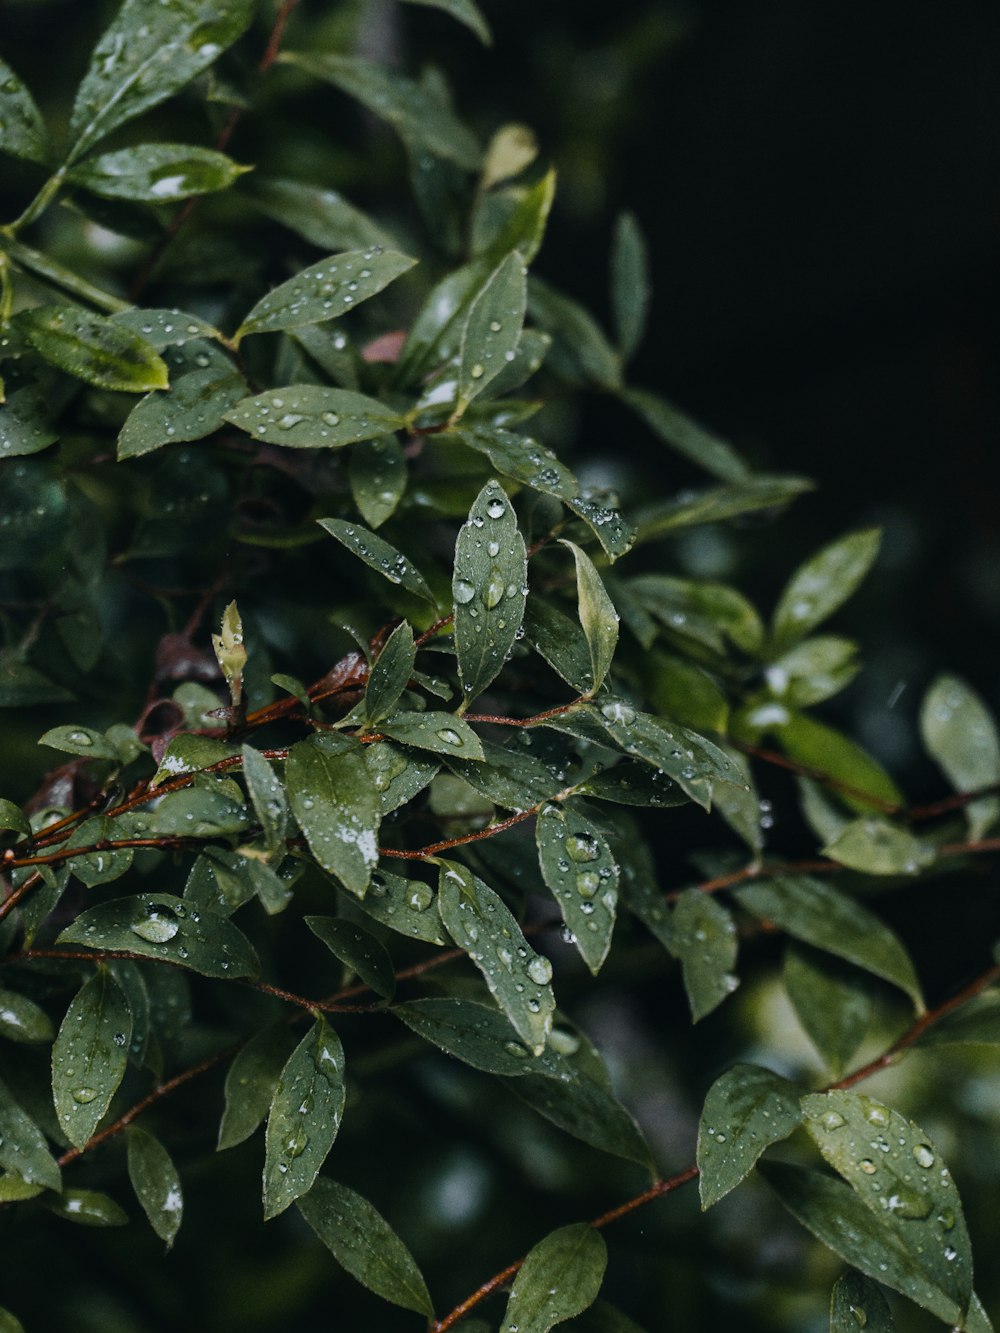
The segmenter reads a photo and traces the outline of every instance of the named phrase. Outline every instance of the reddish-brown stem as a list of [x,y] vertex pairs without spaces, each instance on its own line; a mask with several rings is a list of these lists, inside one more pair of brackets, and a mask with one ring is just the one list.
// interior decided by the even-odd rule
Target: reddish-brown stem
[[536,806],[526,810],[520,811],[504,820],[490,825],[481,830],[452,839],[444,840],[413,850],[400,850],[380,847],[380,855],[400,859],[424,859],[459,846],[482,840],[496,835],[534,816],[540,807]]

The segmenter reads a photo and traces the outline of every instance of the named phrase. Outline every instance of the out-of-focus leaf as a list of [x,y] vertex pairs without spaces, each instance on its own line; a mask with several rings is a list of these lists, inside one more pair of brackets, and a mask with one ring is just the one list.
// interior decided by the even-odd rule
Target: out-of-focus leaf
[[387,435],[355,444],[350,453],[349,474],[352,496],[361,516],[370,527],[377,528],[394,513],[406,490],[408,473],[405,455],[402,447],[394,436]]
[[487,149],[481,180],[481,188],[485,191],[502,181],[518,175],[538,157],[538,142],[534,131],[528,126],[515,121],[501,126],[494,134]]
[[738,952],[736,928],[730,913],[717,899],[696,889],[688,889],[680,894],[671,916],[672,951],[681,961],[684,984],[695,1023],[713,1010],[737,988],[738,980],[732,971]]
[[606,390],[620,389],[622,371],[621,360],[592,316],[579,304],[533,276],[529,285],[528,312],[554,340],[549,362],[570,377]]
[[875,759],[852,740],[806,714],[789,712],[780,705],[773,705],[785,714],[776,733],[786,754],[791,758],[863,793],[869,793],[875,800],[866,802],[863,795],[848,791],[838,791],[838,798],[851,808],[862,814],[871,812],[873,804],[887,803],[903,807],[904,799],[897,786]]
[[864,873],[886,875],[915,874],[934,861],[935,851],[932,845],[918,838],[907,830],[873,817],[854,819],[842,828],[834,839],[821,849],[823,854],[844,865]]
[[5,402],[0,403],[0,458],[22,457],[38,453],[59,439],[58,434],[49,423],[49,409],[42,394],[33,385],[8,393]]
[[813,483],[803,478],[783,476],[748,475],[731,483],[693,494],[686,493],[680,497],[655,501],[639,510],[635,518],[642,539],[647,540],[688,527],[718,522],[746,513],[780,510],[799,495],[813,488]]
[[591,655],[591,691],[596,692],[603,683],[613,659],[618,637],[618,614],[593,563],[582,549],[570,541],[563,540],[562,544],[568,547],[573,554],[576,570],[579,617]]
[[956,1044],[978,1044],[994,1046],[1000,1045],[1000,993],[990,991],[975,998],[927,1028],[918,1040],[923,1047]]
[[492,45],[492,37],[489,26],[474,0],[407,0],[407,3],[423,5],[443,10],[470,29],[487,46]]
[[834,957],[807,946],[790,943],[785,952],[783,982],[786,992],[800,1022],[820,1054],[832,1078],[839,1078],[866,1035],[873,1017],[873,996],[864,974]]
[[57,1216],[80,1225],[100,1228],[126,1225],[130,1219],[124,1210],[106,1194],[88,1189],[66,1189],[59,1195],[48,1195],[43,1201],[46,1207]]
[[136,393],[166,389],[169,383],[167,366],[151,345],[138,335],[110,319],[87,312],[78,307],[46,305],[23,311],[16,318],[17,325],[44,359],[69,374],[101,388]]
[[225,1107],[220,1124],[217,1149],[221,1151],[241,1143],[253,1133],[264,1120],[273,1099],[275,1087],[292,1048],[292,1035],[284,1023],[262,1028],[237,1052],[228,1070],[225,1085]]
[[127,1134],[127,1159],[129,1176],[137,1197],[154,1231],[170,1250],[182,1222],[183,1200],[180,1178],[169,1154],[157,1138],[140,1126],[134,1125],[129,1127]]
[[472,506],[456,542],[452,589],[454,601],[454,630],[459,673],[466,702],[471,701],[486,688],[501,671],[512,648],[523,619],[527,588],[526,546],[517,526],[517,517],[504,490],[494,479],[486,484]]
[[[1000,748],[995,721],[981,698],[959,677],[945,675],[937,678],[928,691],[921,708],[920,723],[924,743],[958,792],[967,792],[1000,783]],[[1000,817],[1000,797],[987,796],[965,806],[970,840],[980,839]]]
[[160,143],[150,143],[109,153],[84,161],[69,172],[69,180],[103,197],[125,199],[138,202],[167,203],[227,188],[247,170],[220,152],[191,145]]
[[679,453],[724,482],[737,485],[750,480],[750,468],[729,443],[715,435],[658,395],[649,391],[631,388],[621,394],[622,400],[635,411],[661,440]]
[[309,1225],[342,1266],[360,1282],[385,1300],[433,1318],[434,1310],[424,1279],[409,1250],[374,1206],[359,1194],[343,1185],[325,1177],[317,1180],[308,1194],[298,1200],[297,1206]]
[[295,1200],[309,1191],[338,1133],[343,1112],[345,1097],[343,1050],[338,1036],[323,1018],[319,1017],[291,1055],[282,1070],[268,1116],[264,1173],[264,1215],[266,1221],[281,1213]]
[[760,1066],[738,1063],[717,1079],[708,1092],[700,1117],[697,1158],[702,1209],[708,1209],[738,1185],[750,1172],[763,1152],[772,1144],[787,1138],[801,1122],[802,1116],[799,1104],[801,1089],[786,1079]]
[[281,223],[318,247],[328,251],[359,250],[377,246],[395,249],[395,241],[392,235],[367,215],[350,203],[336,190],[289,179],[259,179],[255,177],[250,182],[246,196],[252,204],[267,216]]
[[619,214],[615,228],[611,259],[611,291],[615,330],[623,361],[630,359],[640,344],[645,327],[650,293],[649,265],[646,243],[635,216],[630,212]]
[[45,1010],[25,996],[7,989],[0,989],[0,1036],[16,1042],[30,1044],[47,1043],[53,1039],[54,1029],[51,1021]]
[[596,1298],[602,1283],[607,1262],[606,1246],[600,1233],[585,1222],[563,1227],[549,1234],[530,1251],[515,1279],[504,1317],[504,1328],[525,1333],[543,1333],[588,1308]]
[[851,596],[873,564],[878,553],[881,536],[880,529],[868,528],[848,535],[828,545],[807,561],[794,573],[782,593],[774,614],[773,634],[776,645],[783,647],[800,640]]
[[41,163],[46,161],[48,154],[48,140],[43,118],[30,92],[6,62],[0,60],[0,152]]
[[32,1185],[58,1191],[61,1187],[60,1167],[50,1153],[44,1136],[33,1120],[20,1106],[5,1083],[0,1079],[0,1167],[11,1175]]
[[60,1026],[52,1051],[52,1078],[53,1098],[61,1129],[76,1147],[82,1147],[93,1135],[125,1073],[132,1022],[125,994],[108,969],[100,967],[74,997]]

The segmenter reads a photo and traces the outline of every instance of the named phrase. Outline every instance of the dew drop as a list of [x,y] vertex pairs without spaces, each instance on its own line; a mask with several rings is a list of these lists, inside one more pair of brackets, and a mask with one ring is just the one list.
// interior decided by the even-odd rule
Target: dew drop
[[875,1163],[870,1159],[866,1158],[859,1161],[859,1166],[862,1172],[870,1175],[875,1173],[877,1169]]
[[335,427],[340,424],[341,417],[336,413],[331,411],[321,413],[321,420],[326,424],[332,427]]
[[304,420],[304,415],[297,413],[285,413],[276,423],[277,427],[282,430],[289,430]]
[[567,853],[572,860],[578,862],[589,862],[597,859],[600,851],[598,843],[595,837],[588,833],[575,833],[566,838],[565,844]]
[[522,1045],[514,1041],[505,1042],[505,1050],[511,1055],[519,1059],[528,1057],[528,1050]]
[[434,897],[432,890],[426,885],[419,883],[415,883],[410,886],[407,897],[408,906],[415,911],[422,912],[428,909],[432,904]]
[[438,738],[447,744],[456,747],[461,746],[462,742],[460,735],[455,731],[449,728],[444,728],[437,731]]
[[455,580],[453,583],[453,594],[455,602],[463,605],[468,604],[473,598],[475,594],[475,589],[472,584],[465,580]]
[[91,1103],[97,1098],[98,1094],[97,1090],[88,1086],[83,1086],[72,1090],[72,1096],[75,1102],[79,1104],[84,1105]]
[[147,909],[145,918],[131,924],[130,929],[134,934],[151,943],[164,943],[174,938],[179,930],[179,924],[174,914],[169,908],[150,905]]
[[527,966],[527,976],[538,985],[547,985],[552,978],[552,966],[549,960],[542,956],[535,956]]
[[505,506],[502,500],[495,499],[488,502],[486,506],[486,512],[491,519],[498,519],[504,516],[505,510]]
[[921,1143],[913,1146],[912,1150],[912,1154],[916,1162],[921,1168],[928,1169],[934,1165],[936,1159],[934,1154],[929,1145]]
[[286,1139],[283,1147],[290,1157],[295,1158],[301,1155],[308,1143],[308,1136],[300,1127],[291,1133]]

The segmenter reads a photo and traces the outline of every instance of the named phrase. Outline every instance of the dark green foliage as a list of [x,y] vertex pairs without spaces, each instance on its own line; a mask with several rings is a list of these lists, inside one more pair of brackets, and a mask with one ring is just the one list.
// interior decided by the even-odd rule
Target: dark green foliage
[[[19,215],[0,229],[0,850],[0,1211],[8,1254],[0,1329],[92,1328],[106,1265],[202,1264],[222,1286],[213,1315],[183,1289],[180,1317],[159,1302],[162,1278],[109,1300],[105,1329],[316,1327],[336,1307],[343,1329],[413,1328],[607,1333],[674,1325],[663,1256],[630,1250],[613,1223],[700,1177],[705,1211],[739,1188],[756,1232],[790,1226],[757,1174],[803,1227],[782,1244],[827,1247],[799,1265],[814,1324],[918,1329],[909,1306],[976,1333],[992,1327],[973,1287],[973,1256],[991,1243],[961,1140],[968,1126],[995,1151],[982,1092],[952,1090],[1000,1038],[989,938],[958,909],[934,922],[957,952],[942,963],[918,913],[996,847],[1000,745],[988,705],[959,677],[939,677],[919,715],[926,750],[958,795],[920,808],[823,707],[859,672],[857,643],[825,628],[879,559],[879,531],[852,531],[791,570],[772,554],[774,610],[677,562],[677,533],[726,533],[749,515],[779,525],[747,536],[764,550],[808,480],[766,472],[630,375],[647,324],[652,254],[633,215],[618,220],[610,254],[612,337],[585,307],[535,274],[556,184],[527,127],[503,124],[484,146],[479,117],[461,118],[440,70],[405,73],[356,54],[353,17],[239,0],[124,0],[60,117],[0,63],[0,148],[27,175]],[[575,442],[574,422],[598,397],[617,422],[616,453],[646,426],[701,484],[618,496]],[[312,96],[364,108],[360,132],[379,160],[355,204],[362,152],[341,179],[299,104]],[[736,1213],[657,1224],[656,1245],[693,1247],[686,1280],[714,1290],[715,1250]],[[473,0],[414,0],[408,23],[457,21],[487,45],[491,30]],[[725,1298],[728,1325],[752,1327],[755,1284],[777,1281],[748,1239],[746,1274]],[[882,1085],[892,1107],[853,1090],[911,1050],[923,1075]],[[31,1287],[48,1254],[69,1255],[58,1292]],[[783,781],[781,846],[772,841],[770,793]],[[63,1223],[130,1230],[79,1240]],[[283,1301],[244,1309],[230,1287]],[[798,1326],[779,1301],[772,1328]],[[396,188],[408,166],[415,203]]]

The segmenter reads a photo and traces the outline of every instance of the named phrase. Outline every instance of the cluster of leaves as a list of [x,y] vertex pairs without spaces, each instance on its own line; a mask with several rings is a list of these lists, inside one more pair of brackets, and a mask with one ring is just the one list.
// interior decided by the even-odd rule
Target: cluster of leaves
[[[760,1171],[794,1217],[852,1267],[834,1286],[830,1328],[892,1327],[880,1283],[958,1328],[992,1327],[973,1290],[971,1246],[956,1186],[929,1136],[901,1112],[852,1090],[889,1058],[844,1072],[904,996],[914,1012],[897,1047],[1000,1040],[992,967],[953,1005],[926,1012],[916,967],[898,934],[864,900],[872,883],[899,892],[982,849],[999,816],[1000,746],[987,709],[961,680],[938,680],[922,708],[923,738],[960,797],[917,812],[872,756],[811,712],[852,681],[857,644],[818,630],[859,585],[878,555],[878,532],[857,531],[825,547],[791,575],[768,621],[736,587],[671,572],[669,537],[753,513],[772,518],[809,483],[756,472],[731,447],[625,376],[643,330],[648,288],[644,241],[633,219],[622,218],[612,251],[613,340],[577,302],[530,274],[556,189],[523,126],[501,126],[485,149],[457,116],[436,70],[417,80],[338,50],[276,48],[294,4],[282,5],[260,68],[292,97],[307,79],[337,88],[400,135],[428,240],[411,217],[391,229],[321,183],[254,174],[222,151],[258,90],[249,74],[269,28],[251,0],[127,0],[97,45],[57,149],[27,88],[0,66],[0,148],[45,170],[39,191],[0,236],[0,562],[3,611],[0,706],[72,706],[80,719],[46,729],[40,744],[68,756],[24,806],[0,800],[6,878],[0,928],[0,1200],[9,1211],[112,1227],[126,1221],[119,1176],[125,1172],[154,1232],[170,1247],[182,1222],[185,1177],[203,1148],[170,1119],[171,1093],[213,1069],[227,1069],[216,1120],[218,1150],[234,1149],[263,1126],[263,1218],[296,1208],[343,1268],[383,1299],[455,1328],[472,1302],[439,1319],[413,1254],[366,1195],[340,1180],[336,1147],[353,1087],[376,1081],[378,1047],[480,1070],[564,1133],[650,1174],[636,1207],[697,1176],[705,1209],[744,1181],[765,1151],[803,1127],[836,1176],[790,1158]],[[714,1012],[739,987],[739,940],[783,932],[782,986],[829,1072],[820,1092],[756,1064],[736,1064],[707,1090],[693,1171],[662,1181],[647,1141],[570,1010],[584,980],[656,946],[657,968],[678,963],[694,1021]],[[622,511],[525,427],[558,437],[565,399],[595,392],[610,396],[709,478],[703,487]],[[599,1300],[610,1216],[557,1228],[491,1285],[512,1284],[502,1328],[540,1333],[558,1324],[607,1333],[637,1326]],[[128,300],[21,238],[60,198],[84,227],[144,240],[148,262]],[[226,116],[217,145],[104,141],[180,91]],[[751,757],[793,768],[812,860],[764,857],[770,816]],[[696,885],[665,894],[656,866],[666,829],[697,807]],[[118,662],[130,618],[156,671],[135,723],[118,713],[137,654]],[[342,971],[342,985],[319,999],[303,994],[323,971],[312,937]],[[471,0],[436,1],[485,40],[489,30]],[[196,645],[208,610],[226,603],[213,657]],[[205,594],[184,628],[173,620],[186,583]],[[93,1188],[66,1181],[84,1158]]]

